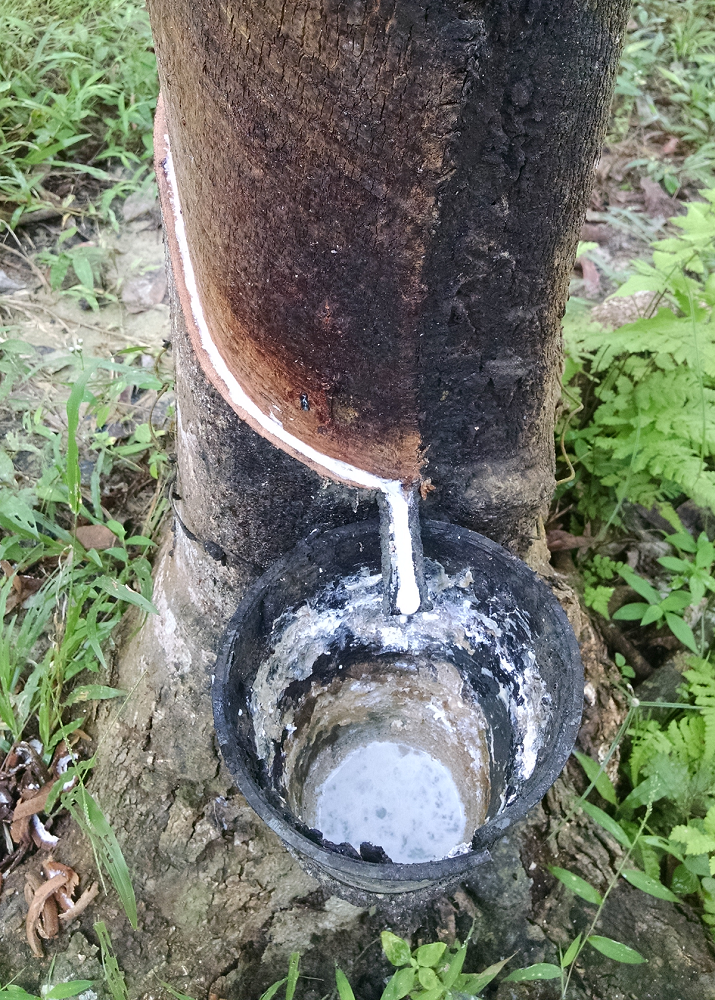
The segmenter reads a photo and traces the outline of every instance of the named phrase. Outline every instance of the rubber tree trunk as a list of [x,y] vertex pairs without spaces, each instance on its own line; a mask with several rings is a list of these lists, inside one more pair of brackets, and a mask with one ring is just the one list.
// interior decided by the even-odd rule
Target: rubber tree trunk
[[[233,378],[262,414],[273,413],[318,452],[382,476],[422,482],[428,514],[478,529],[524,553],[553,490],[553,420],[561,363],[559,323],[629,6],[628,0],[510,0],[339,4],[149,0],[166,115],[157,132],[158,170],[174,279],[172,333],[177,374],[177,469],[174,530],[158,559],[155,597],[159,611],[118,657],[116,684],[132,692],[131,703],[103,738],[92,788],[114,824],[135,878],[145,934],[132,936],[118,912],[104,914],[138,988],[152,989],[151,971],[191,994],[209,987],[220,996],[257,995],[293,947],[350,964],[386,920],[324,895],[248,809],[216,756],[209,688],[216,641],[249,582],[310,531],[376,514],[373,494],[327,478],[275,446],[274,439],[227,391]],[[176,234],[180,217],[213,352],[202,342]],[[498,938],[505,957],[520,934],[537,961],[545,952],[511,913]],[[165,166],[170,150],[183,214],[178,215]],[[392,926],[418,927],[415,909],[402,925],[394,912]]]
[[[156,137],[166,220],[179,293],[197,354],[214,385],[255,428],[253,415],[231,399],[226,377],[235,378],[253,404],[318,452],[389,479],[424,480],[428,515],[452,520],[523,548],[554,490],[553,425],[561,366],[560,326],[578,235],[605,123],[629,0],[425,0],[328,2],[149,0],[167,119]],[[165,157],[170,145],[188,250],[213,353],[198,327],[177,241]],[[213,455],[228,455],[233,445],[225,439]],[[222,458],[212,470],[220,482],[226,465]]]

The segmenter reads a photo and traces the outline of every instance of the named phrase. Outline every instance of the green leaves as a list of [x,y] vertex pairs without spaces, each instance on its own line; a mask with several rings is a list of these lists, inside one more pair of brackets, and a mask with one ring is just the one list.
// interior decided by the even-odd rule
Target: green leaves
[[672,613],[667,613],[665,616],[667,624],[674,635],[689,649],[693,652],[698,653],[699,649],[691,628],[683,619]]
[[622,873],[624,879],[637,888],[646,893],[657,898],[673,902],[679,901],[677,896],[659,881],[643,872],[638,870],[624,870]]
[[[13,227],[23,214],[42,208],[58,207],[56,200],[49,202],[44,185],[53,183],[58,176],[68,176],[74,188],[83,173],[99,179],[84,212],[117,223],[110,205],[114,198],[140,188],[149,176],[152,121],[158,86],[146,11],[141,3],[75,5],[63,8],[61,17],[38,17],[32,5],[20,0],[0,13],[0,35],[3,39],[3,133],[0,137],[0,195],[8,207]],[[123,169],[123,178],[118,181],[110,173],[88,163],[91,155],[93,162],[109,158]],[[59,207],[69,213],[78,208],[76,199],[70,193]]]
[[[95,983],[85,980],[75,980],[56,984],[49,989],[43,988],[41,1000],[63,1000],[74,997],[92,988]],[[4,988],[0,987],[0,998],[6,998],[6,1000],[40,1000],[17,985],[10,984]]]
[[402,1000],[412,989],[415,984],[415,969],[411,967],[400,969],[392,976],[381,996],[381,1000]]
[[647,962],[637,951],[621,943],[610,938],[597,935],[592,935],[588,937],[587,942],[595,949],[607,957],[615,961],[626,964],[639,964]]
[[599,892],[585,880],[579,876],[569,871],[559,867],[553,866],[548,870],[571,891],[586,901],[600,906],[603,900]]
[[488,967],[480,973],[476,974],[460,975],[454,983],[454,987],[461,992],[466,993],[471,996],[476,996],[498,975],[513,956],[509,957]]
[[[383,931],[381,937],[384,952],[393,965],[401,966],[388,983],[380,1000],[397,1000],[409,994],[416,1000],[451,1000],[452,996],[475,997],[497,976],[513,956],[493,964],[479,973],[463,974],[463,967],[467,950],[467,941],[460,945],[458,941],[451,950],[442,942],[424,944],[411,953],[408,942],[388,931]],[[347,993],[349,986],[343,974],[336,970],[336,979],[340,1000],[353,1000],[351,991]]]
[[69,707],[75,704],[95,700],[103,700],[126,696],[127,692],[121,689],[117,689],[102,685],[91,684],[75,687],[65,702],[65,706]]
[[700,887],[700,882],[696,875],[689,871],[684,864],[676,866],[671,879],[671,888],[674,893],[681,895],[688,895],[697,892]]
[[513,971],[510,975],[506,977],[506,981],[516,982],[546,980],[561,978],[562,972],[560,967],[552,964],[544,963],[539,963],[526,968]]
[[113,1000],[128,1000],[128,993],[124,976],[117,962],[110,936],[105,923],[100,921],[94,924],[94,929],[100,944],[102,962],[106,986]]
[[192,997],[176,989],[168,983],[160,979],[161,986],[176,1000],[195,1000]]
[[[611,331],[580,318],[573,310],[566,316],[565,333],[568,355],[565,382],[570,397],[588,385],[589,404],[582,412],[582,425],[573,420],[564,428],[565,446],[576,463],[577,480],[565,487],[584,521],[618,524],[625,500],[650,508],[683,492],[697,504],[715,510],[715,329],[710,317],[713,304],[712,262],[715,243],[715,209],[712,190],[704,192],[704,202],[687,205],[687,216],[676,224],[683,230],[678,237],[654,243],[652,263],[633,261],[634,275],[617,293],[625,296],[644,289],[653,293],[651,313]],[[655,606],[659,602],[636,583],[633,587],[646,602]],[[697,604],[697,584],[693,592]]]
[[75,981],[59,983],[54,986],[47,992],[43,994],[43,1000],[63,1000],[79,995],[92,987],[92,981],[81,980]]
[[467,946],[466,941],[456,952],[451,959],[447,969],[442,978],[444,986],[449,989],[453,986],[461,974],[466,956]]
[[420,967],[417,971],[418,980],[421,986],[426,990],[441,990],[442,984],[435,972],[432,968],[424,967]]
[[446,949],[446,944],[439,942],[423,945],[415,951],[414,956],[419,966],[432,968],[436,967],[443,955]]
[[286,980],[286,985],[285,1000],[293,1000],[299,976],[300,957],[300,953],[296,951],[291,953],[289,961],[289,968]]
[[152,603],[140,594],[134,591],[125,584],[120,583],[116,579],[106,576],[102,576],[97,579],[96,584],[108,594],[118,600],[135,606],[146,613],[153,614],[157,614],[158,612]]
[[622,846],[628,849],[632,846],[630,839],[618,822],[598,807],[586,801],[582,801],[580,806],[590,817],[602,827]]
[[261,996],[260,1000],[272,1000],[280,988],[282,986],[288,981],[285,977],[270,986]]
[[382,931],[381,936],[382,949],[385,955],[394,966],[401,966],[410,964],[411,958],[411,952],[408,942],[389,931]]
[[562,968],[568,968],[578,955],[581,947],[582,934],[580,932],[576,938],[572,941],[567,950],[563,955],[560,963]]
[[715,851],[715,835],[703,829],[699,829],[694,825],[678,825],[673,828],[669,838],[676,843],[684,845],[686,854],[693,855],[708,854]]
[[[690,577],[692,587],[689,591],[673,589],[664,598],[644,579],[625,567],[619,569],[620,575],[633,589],[647,600],[649,604],[637,603],[627,604],[618,609],[613,616],[614,620],[639,621],[644,627],[654,622],[665,621],[672,632],[689,650],[698,653],[698,647],[690,625],[683,619],[682,615],[688,607],[699,602],[707,589],[715,589],[715,581],[704,568],[697,569],[693,563],[673,557],[662,557],[659,561],[663,565],[669,560],[669,567],[677,567],[678,571]],[[710,566],[712,559],[708,562],[709,552],[703,544],[701,562]],[[709,549],[713,547],[707,542]],[[676,583],[682,582],[679,578]]]
[[581,752],[574,750],[574,754],[584,770],[589,780],[604,799],[612,804],[616,805],[618,801],[617,795],[613,785],[603,767],[591,758]]
[[336,967],[335,972],[336,984],[339,1000],[355,1000],[355,996],[348,980],[344,973],[340,969]]
[[622,566],[619,571],[620,574],[627,584],[641,596],[644,597],[649,604],[658,604],[661,598],[658,592],[644,579],[632,571],[628,567]]
[[135,895],[126,863],[115,834],[95,800],[81,783],[64,797],[63,803],[90,841],[95,852],[114,885],[132,927],[137,928],[138,920]]
[[69,494],[69,505],[73,514],[78,515],[81,504],[79,454],[77,436],[80,406],[83,401],[87,385],[97,367],[98,361],[87,365],[85,369],[76,379],[66,405],[68,425],[68,439],[66,465],[66,482]]

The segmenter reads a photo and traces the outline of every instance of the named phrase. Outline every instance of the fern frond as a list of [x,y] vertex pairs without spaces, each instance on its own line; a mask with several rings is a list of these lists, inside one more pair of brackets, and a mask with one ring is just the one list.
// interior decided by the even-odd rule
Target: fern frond
[[669,754],[672,750],[672,745],[661,729],[657,721],[650,719],[643,722],[639,722],[630,733],[632,737],[632,744],[629,763],[630,777],[632,785],[636,787],[640,781],[641,775],[646,765],[659,754]]
[[672,830],[669,839],[676,843],[683,844],[686,850],[686,854],[691,855],[708,854],[715,851],[715,836],[703,832],[690,825],[679,825]]
[[677,720],[672,720],[668,727],[667,735],[675,754],[679,760],[688,765],[697,764],[703,757],[705,734],[705,721],[701,715],[693,715]]

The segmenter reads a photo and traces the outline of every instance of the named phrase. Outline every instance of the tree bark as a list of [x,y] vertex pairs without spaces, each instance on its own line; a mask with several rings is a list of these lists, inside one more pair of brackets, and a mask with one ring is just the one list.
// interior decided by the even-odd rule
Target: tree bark
[[[170,140],[190,255],[206,322],[223,363],[263,413],[277,415],[296,436],[319,452],[390,479],[429,478],[428,515],[452,520],[506,542],[528,538],[553,489],[553,424],[561,362],[560,326],[579,229],[604,126],[629,0],[510,0],[430,3],[426,0],[281,3],[149,0]],[[195,326],[178,248],[170,238],[175,273],[197,354],[217,389],[228,397],[227,385],[208,356]],[[164,196],[165,217],[172,230],[170,199]]]

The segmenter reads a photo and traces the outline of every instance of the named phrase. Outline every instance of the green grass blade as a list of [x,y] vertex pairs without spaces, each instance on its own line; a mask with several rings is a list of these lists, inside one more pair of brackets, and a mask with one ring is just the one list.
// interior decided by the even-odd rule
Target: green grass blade
[[335,972],[336,984],[339,1000],[355,1000],[354,994],[346,975],[337,966]]
[[285,977],[284,979],[278,981],[271,986],[261,995],[260,1000],[272,1000],[272,999],[283,984],[287,981]]
[[603,810],[587,801],[583,801],[580,806],[591,818],[603,828],[620,844],[628,850],[632,847],[631,840],[616,820],[611,817]]
[[76,380],[66,404],[66,409],[68,424],[68,439],[66,463],[66,483],[69,493],[69,502],[70,508],[75,516],[79,514],[81,503],[81,493],[80,489],[81,477],[79,462],[79,450],[77,436],[80,406],[83,401],[87,384],[97,368],[97,361],[89,364]]
[[136,930],[138,923],[136,900],[130,876],[122,851],[114,833],[96,801],[81,784],[75,789],[72,797],[65,800],[66,806],[84,829],[94,846],[119,896],[132,927]]
[[80,980],[76,981],[64,982],[55,985],[48,992],[43,994],[43,1000],[65,1000],[79,995],[92,987],[92,981]]
[[550,866],[548,870],[572,892],[591,904],[600,905],[603,901],[601,895],[592,885],[582,878],[569,871],[556,866]]
[[679,902],[678,897],[661,883],[661,882],[639,870],[624,870],[622,873],[623,877],[633,886],[648,894],[657,898],[673,902]]
[[300,953],[296,951],[290,954],[288,975],[287,978],[285,1000],[293,1000],[299,976]]
[[140,594],[132,590],[127,586],[108,576],[103,576],[98,578],[96,582],[105,592],[119,600],[136,606],[146,613],[151,614],[158,614],[157,610],[152,603]]
[[125,979],[116,959],[109,933],[104,922],[100,921],[94,924],[94,929],[99,940],[101,951],[101,958],[104,971],[105,982],[113,1000],[129,1000]]
[[615,961],[626,964],[641,964],[647,961],[639,952],[622,943],[609,938],[598,935],[591,935],[586,941],[596,950]]
[[539,963],[526,968],[516,970],[506,977],[506,982],[517,982],[532,981],[549,980],[561,978],[562,971],[558,966],[548,963]]
[[193,1000],[195,999],[177,990],[169,984],[165,982],[160,980],[162,987],[172,996],[177,1000]]
[[581,765],[589,780],[595,787],[599,794],[607,801],[614,805],[618,805],[618,798],[614,787],[610,779],[601,765],[590,757],[578,751],[574,751],[574,755]]

